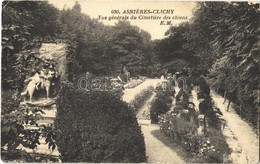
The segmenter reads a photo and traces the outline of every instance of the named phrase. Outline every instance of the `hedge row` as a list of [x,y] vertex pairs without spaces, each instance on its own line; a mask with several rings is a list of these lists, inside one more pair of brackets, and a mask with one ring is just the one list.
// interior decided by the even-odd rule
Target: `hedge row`
[[146,158],[144,138],[135,116],[126,103],[122,101],[109,92],[93,91],[88,92],[81,90],[76,90],[64,87],[61,91],[59,99],[57,101],[57,112],[55,121],[55,125],[57,133],[57,137],[56,141],[61,157],[62,162],[95,162],[93,163],[107,162],[111,163],[114,162],[123,163],[130,162],[135,163],[142,162],[146,162]]
[[163,88],[162,85],[160,85],[156,87],[156,95],[154,99],[151,104],[150,112],[151,122],[152,124],[157,123],[158,123],[158,116],[161,114],[163,114],[169,111],[171,106],[172,102],[171,96],[173,95],[172,91],[168,90]]
[[220,128],[220,121],[217,116],[216,113],[223,114],[219,111],[215,111],[216,107],[215,107],[213,99],[211,98],[210,91],[210,87],[207,82],[203,77],[199,77],[198,76],[197,81],[195,84],[199,87],[199,89],[197,93],[197,98],[199,99],[203,99],[201,103],[200,101],[199,108],[199,112],[200,114],[204,114],[207,119],[208,124],[210,127],[219,128]]
[[143,89],[140,93],[135,96],[133,100],[129,103],[129,105],[132,109],[132,111],[136,114],[149,98],[152,96],[154,89],[152,86],[148,86],[147,88]]

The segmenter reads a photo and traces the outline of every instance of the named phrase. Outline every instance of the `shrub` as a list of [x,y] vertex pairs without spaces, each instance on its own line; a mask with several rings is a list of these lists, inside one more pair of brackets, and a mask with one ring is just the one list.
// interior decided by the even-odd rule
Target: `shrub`
[[170,110],[170,107],[172,103],[172,100],[170,96],[172,96],[172,90],[171,92],[169,88],[164,88],[163,84],[159,84],[161,85],[157,85],[155,90],[156,92],[156,96],[154,100],[152,101],[150,111],[151,123],[158,123],[158,117],[160,114],[164,114]]
[[115,97],[112,93],[96,91],[89,92],[85,92],[81,90],[75,90],[64,87],[60,93],[60,97],[57,101],[57,113],[55,123],[57,137],[56,142],[63,162],[140,162],[146,162],[144,138],[141,132],[141,130],[136,120],[135,115],[131,112],[126,103]]
[[166,92],[160,91],[158,91],[156,95],[156,97],[157,97],[163,100],[168,104],[171,104],[172,102],[172,100],[169,96],[169,94],[167,97]]
[[223,161],[223,155],[229,153],[229,149],[224,137],[221,131],[213,128],[208,128],[208,133],[204,136],[198,136],[196,132],[197,130],[197,125],[191,122],[189,122],[182,118],[177,117],[173,114],[167,113],[168,114],[160,115],[159,120],[160,130],[164,133],[175,142],[180,143],[187,152],[195,157],[199,162],[216,163],[222,163]]
[[37,130],[33,129],[27,129],[27,126],[34,126],[38,127],[37,120],[42,119],[41,113],[43,113],[43,112],[40,108],[36,107],[29,107],[23,106],[25,107],[19,107],[21,108],[15,110],[10,113],[5,114],[1,116],[1,146],[2,150],[6,149],[8,151],[13,151],[17,149],[17,148],[20,144],[25,147],[31,149],[35,149],[40,144],[39,139],[41,132]]
[[152,86],[150,86],[144,89],[138,94],[135,97],[129,104],[129,105],[132,109],[132,111],[136,114],[139,110],[152,95],[153,94],[153,90],[154,90]]
[[191,79],[191,83],[195,86],[207,85],[207,83],[205,79],[204,78],[204,77],[197,75],[195,77],[194,75]]
[[174,142],[181,143],[181,144],[185,150],[189,152],[192,155],[198,155],[200,152],[200,146],[201,148],[203,141],[204,143],[204,138],[196,135],[197,127],[197,125],[193,123],[189,122],[188,123],[185,119],[174,116],[176,115],[168,114],[168,113],[164,115],[159,117],[159,120],[160,130],[173,140]]
[[[16,91],[8,90],[2,91],[2,99],[1,122],[1,156],[3,160],[11,161],[14,160],[22,160],[25,162],[40,162],[42,158],[42,160],[48,159],[52,160],[54,156],[39,157],[38,159],[39,154],[29,153],[24,152],[17,149],[20,145],[26,148],[35,149],[40,144],[39,140],[41,136],[46,139],[46,144],[49,144],[49,148],[55,149],[55,143],[50,141],[50,131],[46,131],[47,127],[39,126],[37,121],[43,118],[41,114],[44,113],[40,107],[30,107],[26,105],[20,105],[20,98]],[[36,129],[32,128],[28,128],[28,126],[38,127]],[[45,132],[48,136],[43,136]]]
[[20,98],[17,91],[11,90],[4,90],[6,91],[2,91],[1,96],[2,96],[1,99],[2,100],[1,107],[1,114],[3,115],[11,112],[17,109],[18,109],[20,102]]
[[208,135],[207,135],[210,141],[213,141],[209,144],[211,144],[211,147],[213,147],[213,151],[208,151],[205,153],[208,159],[208,162],[223,163],[223,156],[224,156],[230,153],[230,150],[224,136],[220,130],[213,128],[209,128],[208,131]]
[[165,86],[162,85],[164,84],[161,84],[157,86],[156,87],[155,89],[156,93],[163,93],[165,96],[170,97],[168,96],[173,96],[173,91],[175,90],[171,90],[172,88],[167,85],[169,84],[165,84]]
[[160,98],[156,98],[152,101],[150,111],[151,122],[152,124],[154,123],[158,123],[158,116],[161,114],[163,114],[170,110],[170,108],[164,100]]
[[[173,137],[174,137],[179,140],[181,140],[183,139],[178,137],[182,137],[187,134],[192,134],[196,133],[197,127],[197,125],[193,123],[189,122],[182,118],[177,117],[173,114],[168,113],[159,117],[159,121],[160,129],[167,134]],[[173,134],[175,133],[176,135],[174,136]]]

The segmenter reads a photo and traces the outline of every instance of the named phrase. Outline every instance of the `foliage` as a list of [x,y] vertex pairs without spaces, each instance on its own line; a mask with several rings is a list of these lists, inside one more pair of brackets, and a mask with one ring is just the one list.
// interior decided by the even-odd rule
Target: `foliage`
[[164,84],[158,84],[155,89],[156,95],[151,104],[150,110],[151,122],[152,123],[158,123],[158,116],[167,112],[170,110],[170,105],[171,107],[172,101],[171,97],[173,94],[171,89],[173,89],[167,85],[169,84],[162,85]]
[[[196,61],[196,57],[194,55],[193,51],[183,48],[183,46],[187,41],[187,40],[184,35],[186,31],[188,31],[190,25],[187,23],[183,23],[178,26],[172,26],[166,33],[166,38],[163,39],[159,41],[155,47],[155,53],[158,57],[161,62],[166,63],[164,62],[174,61],[176,58],[180,60],[181,61],[183,60],[184,61],[192,63],[192,62]],[[186,64],[187,63],[183,62],[182,63]]]
[[4,1],[2,5],[3,7],[3,17],[2,24],[5,25],[14,25],[19,26],[19,28],[27,29],[32,38],[35,37],[39,36],[43,38],[48,38],[48,35],[53,36],[57,35],[59,33],[60,27],[58,16],[59,10],[52,5],[45,1]]
[[40,109],[36,108],[31,108],[25,107],[19,108],[20,99],[19,98],[16,91],[14,91],[8,90],[10,91],[6,91],[2,92],[2,97],[4,101],[2,101],[1,124],[1,148],[5,147],[9,150],[13,150],[16,149],[21,143],[24,147],[28,147],[32,149],[36,148],[39,143],[39,139],[40,133],[34,130],[26,129],[26,125],[37,125],[36,120],[40,119],[41,117],[40,112],[42,112]]
[[182,118],[176,117],[176,115],[169,113],[166,114],[159,116],[159,120],[160,130],[163,132],[175,142],[180,143],[187,152],[193,156],[196,157],[196,161],[209,163],[222,163],[223,161],[223,155],[229,153],[229,149],[224,137],[221,131],[214,129],[210,128],[208,134],[205,136],[198,136],[196,130],[197,132],[197,125],[193,123],[189,122]]
[[156,93],[156,98],[164,100],[167,104],[171,104],[172,102],[172,100],[170,96],[172,95],[166,95],[166,90],[165,92],[161,91]]
[[1,113],[2,115],[10,113],[19,107],[20,102],[20,98],[18,92],[13,90],[8,90],[6,91],[2,91],[1,94]]
[[111,54],[114,54],[114,56],[119,58],[119,62],[127,67],[130,72],[134,75],[139,75],[146,71],[148,63],[152,58],[149,53],[146,53],[149,43],[151,37],[150,34],[142,30],[140,30],[137,26],[133,26],[128,22],[119,21],[113,28],[115,32],[114,36],[111,41],[113,44],[111,48]]
[[133,26],[128,22],[119,21],[115,26],[107,26],[101,23],[97,19],[92,19],[87,15],[82,13],[80,4],[76,3],[71,9],[63,9],[60,14],[60,19],[63,25],[62,37],[67,40],[71,40],[72,42],[76,44],[75,54],[75,58],[79,63],[82,68],[80,71],[83,72],[89,72],[93,73],[97,75],[106,75],[120,71],[122,66],[126,66],[128,70],[133,75],[137,75],[147,71],[147,63],[153,60],[153,55],[149,49],[150,47],[150,34],[142,30],[135,26]]
[[223,94],[227,95],[227,99],[231,101],[239,107],[238,113],[256,127],[258,127],[259,122],[257,118],[258,113],[259,97],[258,91],[260,79],[258,75],[259,71],[259,51],[258,47],[259,23],[259,4],[246,2],[198,2],[196,10],[194,10],[192,21],[186,29],[183,34],[186,41],[183,45],[183,48],[194,52],[199,59],[196,63],[198,70],[205,75],[209,73],[208,75],[211,87],[219,91]]
[[76,52],[77,48],[77,44],[74,43],[70,41],[67,41],[66,60],[67,69],[66,71],[68,72],[66,72],[68,80],[69,81],[73,83],[77,82],[76,81],[76,75],[80,73],[77,72],[81,71],[81,65],[80,67],[79,62],[76,57],[77,57],[77,53]]
[[[198,60],[194,60],[196,64],[196,68],[200,72],[205,75],[208,73],[211,87],[218,90],[222,94],[226,93],[227,99],[234,103],[239,114],[255,126],[258,127],[259,122],[257,118],[259,102],[259,96],[258,92],[260,79],[258,75],[259,73],[259,55],[258,40],[257,36],[259,35],[259,4],[255,3],[245,2],[198,2],[196,10],[194,10],[192,21],[183,28],[182,37],[182,41],[177,42],[182,44],[182,49],[193,52]],[[176,26],[170,32],[177,34],[178,30]]]
[[4,162],[11,162],[15,163],[24,162],[22,163],[29,162],[35,162],[39,163],[46,162],[50,163],[55,162],[59,162],[59,158],[57,156],[51,155],[42,154],[36,153],[29,153],[24,150],[16,150],[14,151],[7,151],[1,152],[1,157]]
[[3,112],[1,115],[1,147],[7,147],[8,150],[15,150],[20,144],[31,149],[35,149],[39,143],[39,140],[40,134],[37,130],[29,129],[28,130],[27,125],[31,125],[38,126],[38,125],[36,121],[40,119],[42,119],[41,113],[43,113],[42,109],[36,108],[30,108],[25,106],[23,107],[18,108],[17,104],[16,103],[10,104],[4,103],[2,107],[3,108]]
[[192,78],[192,83],[198,87],[197,94],[197,99],[202,99],[202,100],[199,104],[199,112],[200,114],[204,114],[210,127],[213,127],[218,128],[219,126],[219,121],[217,115],[215,114],[220,112],[215,111],[215,107],[216,109],[213,99],[211,98],[210,91],[211,91],[207,81],[206,81],[204,77],[200,76],[196,76],[198,77]]
[[146,162],[144,139],[142,135],[134,114],[128,107],[127,104],[118,99],[109,92],[93,91],[88,92],[80,90],[69,89],[68,87],[63,87],[59,98],[57,102],[57,113],[55,121],[55,126],[57,133],[57,138],[56,140],[61,157],[62,162]]
[[3,81],[2,82],[3,89],[16,89],[21,90],[23,87],[23,82],[29,73],[26,68],[31,64],[30,61],[31,56],[36,52],[35,48],[39,48],[40,45],[43,40],[45,41],[50,40],[49,36],[53,36],[55,39],[55,35],[59,33],[59,23],[57,18],[58,14],[58,10],[51,5],[46,2],[35,1],[31,2],[27,1],[4,1],[2,5],[3,5],[3,9],[2,16],[3,17],[2,24],[3,28],[2,29],[2,76]]
[[[86,70],[86,66],[88,67],[93,65],[94,62],[97,62],[96,59],[99,55],[94,56],[90,50],[100,50],[102,51],[101,47],[97,48],[97,45],[94,45],[93,42],[95,43],[97,38],[95,38],[97,31],[94,31],[95,27],[98,31],[100,28],[101,24],[97,23],[94,19],[92,21],[90,17],[86,15],[81,13],[81,5],[76,2],[72,9],[63,9],[60,13],[59,19],[63,25],[62,28],[62,32],[61,36],[68,44],[69,45],[68,50],[69,58],[68,62],[69,66],[69,70],[71,70],[71,72],[69,72],[69,79],[74,78],[70,76],[76,76],[72,74],[78,72],[78,71],[82,71],[81,69],[76,67],[79,64],[84,71],[89,71],[91,70]],[[98,51],[97,54],[99,54]]]
[[[198,74],[195,74],[191,76],[191,82],[193,86],[197,86],[197,87],[204,86],[208,86],[207,82],[204,77]],[[200,87],[202,88],[204,87]]]
[[163,114],[170,110],[170,108],[164,100],[160,98],[156,98],[152,101],[150,111],[151,123],[158,123],[158,118],[159,114]]
[[170,110],[170,105],[171,107],[172,100],[171,98],[172,94],[169,88],[164,88],[163,85],[157,85],[155,91],[156,91],[156,95],[151,104],[150,110],[151,122],[152,123],[158,123],[158,117],[160,114],[164,114]]
[[[258,113],[257,108],[259,104],[259,96],[257,93],[259,86],[260,79],[258,75],[259,73],[259,50],[257,47],[257,37],[259,34],[258,20],[259,14],[259,4],[239,3],[233,3],[225,4],[225,11],[221,17],[214,20],[214,25],[210,27],[216,37],[210,43],[215,50],[214,52],[219,58],[210,71],[210,75],[214,88],[226,91],[229,100],[241,107],[243,112],[241,116],[245,118],[255,126],[259,123],[257,117]],[[239,17],[241,21],[236,20]]]
[[[160,130],[166,134],[166,135],[171,137],[172,138],[176,141],[181,141],[191,153],[198,154],[199,149],[199,145],[201,141],[199,141],[199,137],[196,137],[196,132],[197,128],[196,124],[191,123],[186,121],[186,120],[177,117],[167,113],[168,114],[161,115],[159,118],[159,120]],[[191,139],[192,137],[193,139],[193,140]]]
[[198,79],[193,79],[196,80],[192,83],[195,84],[198,86],[197,98],[199,99],[202,99],[208,96],[210,96],[210,87],[207,82],[204,78],[200,76],[201,77],[196,78]]
[[186,60],[181,59],[177,58],[174,58],[168,62],[167,62],[163,65],[163,69],[164,68],[168,69],[168,71],[173,73],[178,72],[184,71],[182,70],[185,68],[193,67],[192,63]]
[[[54,150],[56,146],[55,143],[55,136],[51,127],[43,125],[38,125],[37,121],[44,118],[40,115],[44,113],[41,108],[24,106],[19,105],[20,103],[20,98],[18,92],[10,90],[2,91],[1,126],[1,152],[3,160],[7,160],[11,161],[16,160],[20,160],[28,162],[34,162],[46,160],[57,161],[57,157],[47,156],[43,157],[42,155],[38,154],[31,154],[18,150],[18,146],[22,146],[26,148],[32,149],[36,149],[40,143],[39,141],[40,137],[46,138],[46,144],[49,144],[49,149]],[[34,127],[36,128],[29,128]]]
[[43,124],[39,126],[40,128],[39,127],[39,132],[40,132],[42,137],[45,138],[45,143],[48,144],[48,148],[52,150],[52,151],[56,149],[57,145],[56,144],[56,134],[55,129],[53,125],[54,124],[50,124],[46,125]]
[[[220,162],[224,162],[222,161],[226,159],[222,159],[230,153],[230,149],[228,144],[227,143],[225,139],[225,137],[220,130],[213,128],[209,128],[208,131],[208,137],[211,142],[210,144],[213,146],[214,146],[213,151],[209,151],[206,153],[207,157],[209,160],[209,162],[216,162],[214,161]],[[204,150],[205,152],[205,147]]]
[[134,98],[130,103],[129,101],[129,105],[135,114],[136,113],[140,110],[140,109],[151,96],[152,96],[154,88],[152,86],[148,86],[148,87],[144,89],[139,93],[137,95],[136,94]]

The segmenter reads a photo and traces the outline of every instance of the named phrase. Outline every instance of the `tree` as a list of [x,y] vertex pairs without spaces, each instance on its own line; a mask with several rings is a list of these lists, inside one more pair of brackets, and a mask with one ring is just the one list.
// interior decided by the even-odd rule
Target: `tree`
[[202,3],[198,3],[198,10],[195,11],[192,25],[194,30],[187,33],[188,43],[186,46],[194,50],[199,56],[204,58],[206,62],[205,63],[201,63],[202,69],[208,68],[212,65],[209,76],[211,79],[211,85],[215,88],[226,92],[227,98],[238,106],[237,110],[242,117],[244,117],[257,126],[257,104],[259,104],[259,97],[257,94],[260,79],[258,75],[259,73],[259,58],[256,54],[260,52],[256,49],[259,32],[258,22],[259,12],[259,4],[253,4],[246,2],[234,2],[230,3],[222,2],[206,2]]
[[112,28],[115,32],[115,34],[111,41],[113,44],[111,48],[111,54],[113,54],[115,58],[119,58],[118,64],[121,64],[127,66],[129,70],[133,74],[139,74],[145,70],[147,65],[146,54],[145,52],[151,37],[150,37],[149,33],[145,32],[144,31],[139,29],[138,27],[130,25],[130,23],[125,21],[120,21]]
[[72,9],[62,10],[60,15],[61,19],[61,22],[65,24],[64,28],[64,32],[63,36],[72,40],[76,43],[76,58],[79,62],[82,67],[82,72],[88,71],[98,75],[99,74],[110,74],[111,72],[115,72],[117,68],[115,66],[119,66],[123,65],[128,67],[129,71],[138,73],[139,74],[144,70],[146,70],[147,62],[145,58],[147,53],[146,52],[151,37],[150,34],[142,30],[135,26],[131,26],[129,22],[124,22],[120,21],[114,26],[106,26],[99,22],[95,19],[90,19],[90,17],[74,9],[80,7],[79,4],[75,4],[75,5]]
[[31,56],[36,53],[35,49],[39,48],[42,41],[48,41],[51,39],[55,39],[59,33],[60,28],[58,18],[58,10],[51,5],[46,2],[28,1],[4,1],[2,5],[3,5],[2,18],[2,60],[2,81],[3,89],[16,89],[21,90],[23,87],[23,82],[26,77],[29,73],[27,69],[28,65],[30,65],[30,60]]
[[157,55],[161,62],[165,63],[173,60],[176,58],[184,60],[192,63],[193,62],[194,62],[196,58],[195,59],[194,53],[190,50],[183,47],[187,40],[184,35],[186,31],[188,31],[190,27],[190,24],[188,23],[183,23],[178,26],[172,26],[165,34],[167,37],[158,42],[157,46],[155,47],[155,51]]

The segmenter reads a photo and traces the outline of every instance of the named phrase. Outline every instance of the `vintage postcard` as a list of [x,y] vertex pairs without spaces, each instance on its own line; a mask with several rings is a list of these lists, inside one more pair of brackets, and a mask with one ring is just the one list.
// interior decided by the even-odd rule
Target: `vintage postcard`
[[3,0],[1,8],[2,16],[1,51],[1,162],[79,163],[160,163],[164,164],[201,163],[221,163],[254,164],[259,162],[259,146],[260,64],[259,39],[260,31],[259,20],[260,16],[259,1],[166,1],[152,0],[146,1],[86,0],[11,1]]

